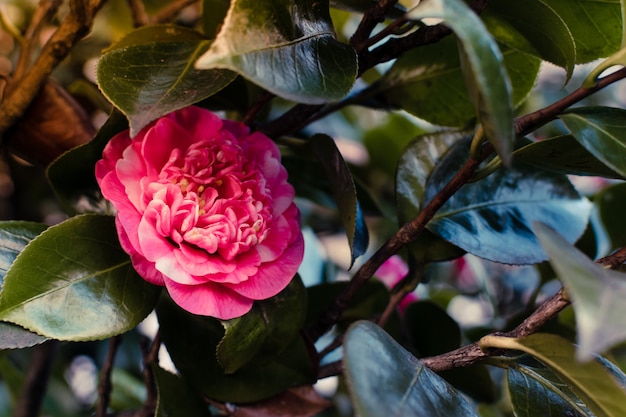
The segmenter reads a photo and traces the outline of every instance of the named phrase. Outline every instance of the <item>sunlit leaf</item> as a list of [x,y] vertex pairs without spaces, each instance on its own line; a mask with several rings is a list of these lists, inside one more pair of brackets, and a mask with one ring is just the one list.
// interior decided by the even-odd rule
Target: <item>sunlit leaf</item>
[[518,149],[513,153],[515,159],[545,169],[565,174],[596,176],[623,179],[624,177],[608,167],[586,149],[571,135],[564,135],[535,142]]
[[373,322],[359,321],[350,327],[344,339],[344,362],[345,372],[356,412],[362,417],[399,416],[407,417],[458,416],[466,417],[477,416],[472,406],[452,387],[422,364]]
[[351,47],[336,40],[328,10],[328,1],[306,0],[302,1],[290,0],[233,0],[223,25],[215,41],[200,57],[195,64],[197,69],[225,68],[237,72],[246,78],[281,97],[303,103],[316,104],[340,99],[348,93],[357,75],[356,53]]
[[[417,216],[423,207],[427,181],[444,154],[456,143],[464,138],[469,138],[467,132],[451,131],[444,131],[436,133],[421,135],[412,141],[405,149],[398,162],[396,173],[396,197],[398,209],[398,220],[401,225],[411,220]],[[452,259],[461,256],[464,251],[440,238],[426,229],[416,241],[411,243],[408,248],[414,260],[421,263]]]
[[281,354],[284,348],[299,334],[306,316],[306,292],[300,276],[296,276],[288,286],[277,295],[267,300],[255,302],[251,311],[241,317],[222,322],[225,329],[225,334],[217,347],[217,358],[225,373],[229,374],[234,372],[251,361],[266,361]]
[[626,110],[608,107],[585,107],[570,109],[559,117],[571,132],[573,137],[594,156],[623,177],[626,176],[626,141]]
[[618,417],[626,415],[626,392],[600,363],[594,360],[582,363],[577,360],[574,345],[557,335],[537,333],[523,338],[511,338],[491,335],[480,339],[480,345],[482,349],[493,348],[519,350],[531,355],[550,368],[585,404],[597,417]]
[[32,241],[18,256],[7,273],[0,297],[0,319],[14,323],[47,337],[63,340],[93,340],[106,338],[132,329],[147,316],[155,304],[160,289],[141,279],[134,270],[128,256],[120,247],[114,225],[114,217],[93,215],[81,215],[49,228]]
[[561,17],[549,6],[542,0],[527,0],[523,2],[511,2],[504,0],[489,1],[487,7],[481,15],[494,38],[508,47],[537,56],[556,65],[563,67],[567,74],[567,80],[571,77],[576,60],[576,48],[575,41],[569,29]]
[[[520,163],[514,163],[511,169],[500,169],[482,180],[465,185],[447,201],[427,225],[428,229],[457,246],[479,257],[493,261],[511,264],[530,264],[545,260],[547,256],[532,230],[534,221],[544,221],[564,235],[569,242],[574,242],[581,236],[587,224],[591,206],[588,200],[580,196],[565,176],[545,171]],[[468,157],[468,142],[460,142],[445,156],[429,178],[424,202],[433,199],[464,163]]]
[[515,136],[513,122],[513,102],[510,82],[503,64],[503,57],[497,45],[478,16],[462,0],[429,0],[420,2],[408,15],[411,19],[439,18],[444,19],[443,23],[451,28],[459,40],[461,60],[463,67],[463,72],[470,96],[477,113],[479,121],[484,128],[487,139],[491,142],[506,165],[510,162],[513,143]]
[[193,68],[193,63],[212,43],[196,31],[171,25],[146,26],[136,30],[109,48],[100,58],[97,70],[98,85],[107,98],[128,117],[132,136],[136,135],[140,130],[152,121],[166,114],[190,105],[210,96],[223,88],[235,79],[236,74],[226,70],[199,71]]
[[315,155],[322,166],[338,208],[342,223],[346,231],[351,252],[351,260],[350,265],[367,250],[369,239],[368,230],[357,198],[355,184],[349,169],[346,164],[333,139],[326,135],[318,134],[309,139],[309,145],[311,150]]
[[579,345],[578,356],[581,360],[588,360],[592,358],[594,353],[602,353],[614,345],[626,339],[626,329],[623,324],[626,313],[626,307],[623,301],[626,296],[626,275],[602,267],[592,261],[553,230],[540,223],[534,226],[541,242],[550,258],[550,262],[567,290],[575,311]]
[[607,57],[619,49],[621,40],[622,28],[620,5],[620,0],[543,0],[543,2],[555,11],[568,27],[573,37],[576,47],[576,64],[585,63],[598,58]]

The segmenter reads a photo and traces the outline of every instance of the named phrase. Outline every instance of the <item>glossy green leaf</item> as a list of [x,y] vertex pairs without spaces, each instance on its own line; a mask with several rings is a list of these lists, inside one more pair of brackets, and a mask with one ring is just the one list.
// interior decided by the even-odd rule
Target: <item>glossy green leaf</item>
[[[491,142],[502,159],[507,165],[510,161],[515,136],[513,122],[513,105],[512,90],[508,76],[504,67],[502,53],[478,16],[462,0],[429,0],[420,2],[418,6],[409,12],[408,16],[413,19],[440,18],[454,31],[461,47],[460,52],[463,73],[467,87],[479,121],[483,126],[487,139]],[[448,100],[452,100],[452,96],[443,95]]]
[[361,417],[399,416],[408,417],[431,417],[435,416],[458,417],[478,416],[472,406],[452,387],[422,364],[373,322],[359,321],[350,327],[344,339],[344,361],[345,373],[356,412]]
[[216,93],[235,79],[236,74],[226,70],[199,71],[193,68],[193,63],[212,43],[196,31],[171,25],[146,26],[136,30],[115,44],[104,53],[99,61],[97,72],[98,85],[107,98],[128,117],[132,136],[136,135],[140,130],[154,120],[166,114],[195,103]]
[[[585,230],[592,204],[579,195],[565,176],[545,171],[519,163],[515,163],[511,169],[500,169],[480,181],[467,184],[447,201],[427,225],[428,229],[457,246],[479,257],[493,261],[511,264],[532,264],[547,259],[546,255],[531,227],[535,221],[543,221],[563,234],[570,243],[576,241]],[[446,155],[429,178],[424,201],[429,201],[446,185],[468,158],[468,142],[460,142]]]
[[320,163],[326,176],[334,199],[337,205],[342,223],[346,231],[351,253],[351,264],[368,249],[369,238],[368,230],[357,198],[355,184],[349,169],[333,139],[326,135],[318,134],[310,138],[307,144]]
[[549,255],[551,264],[567,290],[575,311],[579,345],[578,356],[581,360],[590,360],[594,353],[602,353],[614,345],[626,339],[626,329],[624,325],[624,318],[626,314],[626,307],[623,301],[626,296],[626,276],[622,273],[607,269],[593,262],[577,249],[564,240],[561,236],[548,227],[539,223],[535,227],[542,244]]
[[281,97],[303,103],[316,104],[340,99],[349,92],[356,78],[357,72],[356,53],[351,47],[336,40],[328,10],[328,1],[306,0],[268,0],[260,2],[255,0],[233,0],[226,18],[216,39],[210,47],[196,62],[195,67],[199,69],[225,68],[237,72],[251,81]]
[[120,247],[114,225],[114,217],[94,215],[81,215],[49,228],[32,241],[18,256],[6,275],[0,298],[0,319],[17,324],[37,333],[51,338],[74,341],[103,339],[132,329],[148,315],[155,304],[159,289],[140,278],[134,270],[128,256]]
[[513,154],[515,159],[532,165],[541,168],[565,174],[569,174],[587,176],[599,176],[609,178],[623,179],[624,177],[608,167],[597,158],[584,147],[572,135],[565,135],[543,140],[529,144],[518,149]]
[[158,398],[155,417],[209,417],[212,415],[208,408],[208,406],[203,400],[186,382],[176,375],[172,374],[158,366],[152,366],[153,372],[158,394]]
[[587,408],[555,374],[548,368],[536,361],[524,358],[518,363],[513,363],[507,369],[507,381],[512,404],[516,417],[557,416],[584,417],[589,415]]
[[600,220],[604,226],[604,230],[610,241],[609,251],[626,246],[626,223],[624,220],[624,213],[626,213],[626,183],[622,183],[613,185],[604,189],[595,196],[594,200]]
[[[437,133],[421,135],[411,142],[405,149],[398,162],[396,173],[396,196],[399,224],[402,225],[416,217],[423,207],[425,191],[428,179],[443,156],[453,145],[461,140],[471,136],[467,132],[451,131],[443,131]],[[418,263],[432,262],[452,259],[461,256],[464,251],[440,238],[426,229],[416,241],[411,243],[408,247],[412,257]]]
[[557,335],[537,333],[523,338],[510,338],[490,335],[481,339],[479,343],[482,349],[493,348],[519,350],[531,355],[550,368],[584,403],[597,417],[618,417],[626,415],[626,392],[599,362],[593,361],[582,363],[577,360],[574,345]]
[[576,61],[576,48],[575,41],[569,29],[561,17],[549,6],[542,0],[526,0],[522,2],[512,2],[505,0],[497,0],[489,2],[481,17],[496,40],[510,48],[534,55],[542,59],[564,68],[567,74],[567,80],[571,77]]
[[178,371],[188,383],[207,397],[221,402],[246,403],[266,399],[290,387],[311,384],[315,381],[316,377],[307,346],[302,337],[297,337],[285,346],[281,355],[269,361],[253,361],[234,373],[226,374],[216,359],[216,349],[224,334],[224,329],[219,321],[212,318],[190,314],[176,305],[168,298],[163,298],[157,308],[157,314],[164,343]]
[[118,133],[128,128],[128,123],[124,115],[114,109],[110,116],[92,140],[63,154],[48,166],[46,173],[56,195],[66,211],[71,214],[90,212],[105,212],[106,204],[103,200],[99,187],[96,180],[94,167],[97,161],[101,159],[104,148],[110,139]]
[[267,361],[281,354],[283,350],[299,334],[305,319],[307,301],[305,288],[298,274],[286,288],[277,295],[267,300],[255,302],[251,311],[241,317],[223,322],[225,334],[217,347],[217,358],[225,373],[229,374],[234,372],[251,361]]
[[22,221],[0,221],[0,288],[2,285],[6,274],[18,255],[33,239],[46,230],[47,226],[41,223]]
[[620,48],[622,29],[622,24],[620,6],[620,0],[542,0],[555,11],[568,27],[574,38],[576,47],[576,64],[585,63],[595,59],[609,56]]
[[623,177],[626,176],[626,139],[626,110],[608,107],[583,107],[569,110],[559,117],[571,132],[573,137],[594,156]]

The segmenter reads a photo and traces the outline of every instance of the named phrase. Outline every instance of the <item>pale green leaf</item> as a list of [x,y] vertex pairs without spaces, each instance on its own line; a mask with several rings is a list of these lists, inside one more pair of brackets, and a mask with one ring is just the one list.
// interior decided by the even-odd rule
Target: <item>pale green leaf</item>
[[547,366],[558,375],[597,417],[622,417],[626,415],[626,392],[603,366],[595,360],[583,363],[577,360],[574,345],[557,335],[537,333],[523,338],[513,338],[489,335],[482,338],[479,343],[482,349],[493,348],[519,350],[531,355]]
[[534,227],[538,236],[550,258],[550,262],[565,287],[572,302],[576,315],[579,347],[577,356],[582,360],[588,360],[592,358],[594,353],[602,353],[614,345],[626,339],[626,326],[624,326],[624,317],[626,317],[626,306],[624,302],[626,295],[626,274],[606,269],[592,261],[558,234],[548,227],[540,223]]
[[209,69],[220,68],[232,70],[277,95],[293,101],[314,104],[337,100],[345,96],[350,90],[356,78],[357,72],[356,53],[351,47],[336,40],[329,13],[328,1],[306,0],[302,1],[290,0],[233,0],[220,32],[208,50],[203,53],[195,63],[197,69]]

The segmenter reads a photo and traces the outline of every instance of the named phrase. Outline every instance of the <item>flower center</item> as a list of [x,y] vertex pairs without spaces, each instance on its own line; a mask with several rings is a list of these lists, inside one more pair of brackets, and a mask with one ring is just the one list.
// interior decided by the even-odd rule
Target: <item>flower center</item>
[[168,161],[162,169],[157,180],[149,185],[148,199],[163,202],[168,212],[160,214],[157,229],[169,240],[178,246],[187,245],[204,250],[211,254],[218,254],[227,260],[231,260],[239,254],[247,251],[264,240],[268,232],[268,226],[271,221],[271,198],[264,177],[253,161],[246,161],[243,149],[229,137],[222,136],[211,141],[201,141],[193,144],[184,155],[179,149],[173,150]]

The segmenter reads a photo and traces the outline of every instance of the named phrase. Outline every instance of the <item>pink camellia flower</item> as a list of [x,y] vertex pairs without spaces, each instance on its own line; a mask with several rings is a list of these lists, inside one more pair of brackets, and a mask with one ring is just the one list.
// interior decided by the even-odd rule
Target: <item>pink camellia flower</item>
[[[387,288],[392,289],[409,273],[409,268],[400,255],[393,255],[384,262],[377,270],[374,275],[377,278],[384,283]],[[402,313],[408,305],[418,300],[417,295],[413,292],[406,295],[399,304],[398,307]]]
[[225,320],[241,316],[250,310],[254,301],[272,297],[286,287],[295,274],[302,260],[304,244],[299,224],[299,212],[294,202],[294,189],[287,181],[287,172],[281,164],[279,150],[273,141],[259,132],[251,133],[244,124],[221,119],[209,111],[196,107],[189,107],[164,116],[146,127],[133,139],[126,130],[112,138],[103,152],[103,159],[96,164],[96,177],[104,196],[117,210],[116,225],[122,247],[131,257],[134,268],[148,282],[166,287],[173,300],[184,309],[194,314],[211,316]]

